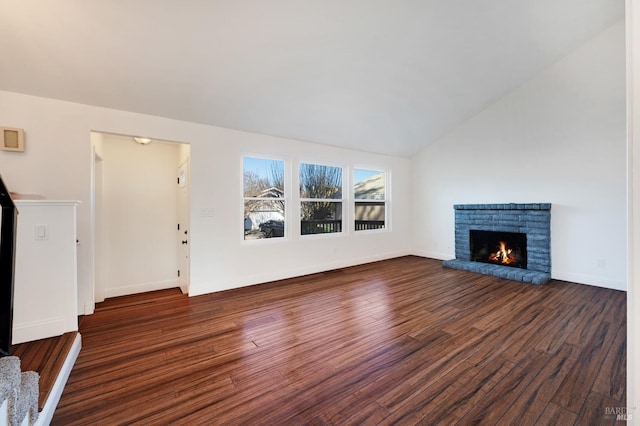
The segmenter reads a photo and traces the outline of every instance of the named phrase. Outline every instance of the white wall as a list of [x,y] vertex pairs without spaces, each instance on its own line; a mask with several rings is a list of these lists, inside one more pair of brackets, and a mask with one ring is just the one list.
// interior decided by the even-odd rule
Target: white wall
[[640,75],[640,4],[631,0],[626,0],[627,44],[627,124],[628,134],[627,155],[628,179],[627,183],[628,207],[628,256],[627,327],[627,408],[635,425],[639,423],[638,397],[640,389],[640,369],[637,364],[640,357],[640,347],[638,338],[640,327],[640,259],[638,255],[640,250]]
[[[79,313],[90,311],[84,303],[93,303],[93,267],[90,214],[91,165],[93,160],[91,149],[91,131],[129,135],[143,135],[158,139],[187,142],[191,148],[191,279],[190,294],[199,294],[391,257],[411,253],[409,214],[411,206],[409,159],[377,155],[144,115],[0,91],[0,115],[4,125],[25,128],[25,153],[0,152],[0,172],[11,191],[42,194],[50,199],[77,199],[83,202],[78,209]],[[286,241],[267,241],[254,244],[243,241],[242,169],[241,156],[246,153],[286,157],[290,174],[295,163],[300,159],[387,170],[391,173],[392,214],[390,218],[392,231],[303,238],[294,235]],[[214,217],[208,216],[209,209],[213,209]]]
[[[409,214],[411,206],[409,160],[366,153],[239,132],[227,132],[224,138],[225,148],[214,151],[215,157],[204,157],[196,153],[192,144],[191,159],[192,228],[191,265],[200,264],[207,269],[192,276],[190,294],[199,294],[211,288],[222,289],[271,280],[284,276],[296,276],[410,253],[410,233]],[[312,161],[341,165],[348,168],[358,167],[388,170],[391,176],[391,197],[390,232],[363,232],[299,237],[299,207],[289,198],[287,210],[289,238],[264,241],[243,241],[243,201],[238,197],[242,192],[242,154],[280,156],[286,160],[285,175],[296,176],[298,163]],[[287,179],[287,194],[294,194],[294,179]],[[209,209],[214,210],[214,217],[203,217]],[[213,282],[202,282],[200,276],[206,277]],[[194,220],[198,222],[198,231],[195,225]]]
[[529,82],[498,101],[414,158],[412,164],[415,201],[413,221],[416,225],[415,244],[417,254],[441,259],[454,258],[454,204],[475,203],[552,202],[552,278],[626,290],[625,111],[625,65],[624,22],[619,22],[554,65],[544,70]]
[[104,237],[104,252],[103,263],[104,294],[106,298],[168,288],[177,287],[177,195],[176,170],[179,160],[179,144],[156,141],[144,146],[134,142],[132,138],[113,135],[102,135],[103,179],[103,191],[102,210]]
[[[19,211],[16,244],[13,321],[13,344],[31,341],[59,335],[78,329],[78,314],[75,296],[77,292],[76,273],[77,266],[75,225],[76,221],[76,203],[47,200],[16,200],[16,206]],[[36,227],[44,227],[44,236],[37,238]]]

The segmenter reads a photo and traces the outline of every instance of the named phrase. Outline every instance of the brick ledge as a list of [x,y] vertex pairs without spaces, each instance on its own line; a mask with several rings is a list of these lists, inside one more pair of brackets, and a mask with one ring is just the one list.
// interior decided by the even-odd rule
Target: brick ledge
[[455,210],[551,210],[551,203],[507,203],[505,204],[457,204],[453,206]]
[[550,273],[541,272],[517,268],[463,260],[455,259],[443,261],[443,267],[466,271],[481,273],[486,275],[490,275],[505,279],[539,285],[548,282],[551,278]]

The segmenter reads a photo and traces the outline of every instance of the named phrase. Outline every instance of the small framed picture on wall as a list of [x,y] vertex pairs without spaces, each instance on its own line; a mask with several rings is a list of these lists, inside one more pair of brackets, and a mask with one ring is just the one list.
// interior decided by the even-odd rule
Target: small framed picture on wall
[[23,129],[19,128],[4,127],[0,127],[0,150],[22,152],[24,152],[24,133]]

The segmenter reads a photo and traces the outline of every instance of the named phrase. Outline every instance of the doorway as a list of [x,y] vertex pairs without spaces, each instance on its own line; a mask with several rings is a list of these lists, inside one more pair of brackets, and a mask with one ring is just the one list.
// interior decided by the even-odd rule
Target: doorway
[[[187,294],[189,289],[189,253],[188,248],[189,186],[188,171],[190,148],[188,144],[159,140],[144,144],[136,143],[133,137],[103,133],[96,137],[91,134],[94,153],[93,211],[94,253],[94,301],[99,302],[107,298],[177,287]],[[180,231],[185,237],[176,245],[176,230],[179,216],[182,223]],[[182,181],[176,179],[176,170],[184,176]]]

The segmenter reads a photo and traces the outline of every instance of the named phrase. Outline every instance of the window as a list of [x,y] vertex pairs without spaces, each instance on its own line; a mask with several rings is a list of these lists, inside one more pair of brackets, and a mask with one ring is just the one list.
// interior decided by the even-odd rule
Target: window
[[243,157],[243,177],[244,183],[243,187],[244,205],[244,240],[285,237],[285,202],[284,179],[284,161],[263,158]]
[[385,179],[385,173],[380,171],[367,170],[361,169],[354,169],[354,176],[355,224],[355,230],[359,231],[375,229],[384,229],[386,226],[386,202]]
[[343,192],[342,183],[342,168],[322,165],[301,163],[299,170],[301,225],[301,235],[342,232],[342,215],[343,209],[342,196]]

